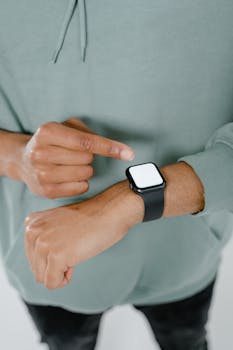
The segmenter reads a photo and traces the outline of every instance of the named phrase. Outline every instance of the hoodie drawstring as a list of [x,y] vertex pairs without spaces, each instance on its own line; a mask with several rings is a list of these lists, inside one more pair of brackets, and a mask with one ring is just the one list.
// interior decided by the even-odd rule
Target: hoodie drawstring
[[63,20],[62,25],[58,39],[57,47],[56,48],[54,52],[52,57],[53,63],[56,63],[63,46],[70,22],[77,6],[78,5],[79,18],[80,26],[80,40],[81,52],[81,56],[83,63],[85,60],[86,49],[87,43],[87,26],[86,11],[85,0],[70,0],[69,3],[68,7]]
[[87,24],[86,11],[86,7],[85,0],[78,0],[79,9],[80,23],[80,36],[81,50],[81,54],[82,60],[84,63],[85,59],[86,50],[87,42]]

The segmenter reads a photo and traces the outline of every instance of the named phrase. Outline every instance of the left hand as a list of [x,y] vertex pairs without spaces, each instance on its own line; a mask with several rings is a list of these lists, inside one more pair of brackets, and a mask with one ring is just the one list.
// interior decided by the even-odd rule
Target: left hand
[[31,214],[25,220],[25,246],[28,259],[37,282],[42,283],[49,289],[54,289],[63,287],[69,283],[72,277],[73,269],[75,265],[97,255],[110,247],[123,238],[131,226],[143,220],[143,203],[139,196],[133,193],[129,188],[126,180],[111,187],[107,190],[96,196],[90,199],[77,204],[73,204]]
[[[124,237],[130,228],[143,220],[144,212],[144,204],[142,198],[129,189],[129,181],[125,180],[111,187],[97,196],[78,204],[69,205],[32,214],[25,219],[26,230],[25,241],[26,252],[33,272],[38,282],[44,283],[47,288],[53,289],[65,286],[71,279],[74,265],[93,257],[107,249]],[[163,217],[169,217],[194,213],[204,209],[204,190],[201,181],[189,165],[184,162],[179,162],[160,168],[166,180],[165,199]]]

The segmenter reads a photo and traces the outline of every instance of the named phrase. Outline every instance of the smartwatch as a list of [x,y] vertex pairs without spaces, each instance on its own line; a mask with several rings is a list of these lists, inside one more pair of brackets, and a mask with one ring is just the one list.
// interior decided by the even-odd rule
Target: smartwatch
[[145,208],[143,221],[149,221],[157,219],[161,217],[163,213],[164,207],[164,193],[166,182],[160,171],[156,164],[149,162],[128,167],[126,170],[126,175],[129,181],[130,188],[143,199]]

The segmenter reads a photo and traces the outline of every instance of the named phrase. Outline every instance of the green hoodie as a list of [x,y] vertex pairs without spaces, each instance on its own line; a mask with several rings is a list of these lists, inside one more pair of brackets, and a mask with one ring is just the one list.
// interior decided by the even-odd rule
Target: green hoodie
[[[59,305],[71,310],[89,313],[102,311],[114,305],[126,303],[143,304],[160,303],[178,300],[198,292],[213,279],[218,269],[222,248],[229,238],[233,227],[233,27],[233,2],[228,0],[142,0],[78,0],[40,0],[0,0],[0,128],[20,132],[34,132],[41,124],[52,120],[62,122],[70,117],[80,117],[94,130],[104,136],[127,143],[136,151],[136,157],[132,163],[97,156],[94,163],[95,175],[90,184],[89,192],[79,197],[50,200],[32,194],[24,184],[5,177],[0,177],[0,242],[2,261],[6,269],[10,282],[27,302],[40,304]],[[160,166],[182,160],[190,164],[199,176],[205,188],[205,209],[198,214],[159,220],[141,224],[130,230],[123,240],[97,256],[76,266],[72,283],[63,289],[50,291],[35,281],[25,255],[24,244],[24,219],[30,212],[42,210],[85,199],[123,179],[126,166],[147,161],[154,161]]]

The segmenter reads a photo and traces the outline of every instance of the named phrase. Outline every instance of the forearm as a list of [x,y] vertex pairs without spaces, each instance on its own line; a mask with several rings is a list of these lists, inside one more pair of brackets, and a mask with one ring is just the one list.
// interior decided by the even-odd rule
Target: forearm
[[[64,287],[71,279],[74,266],[91,258],[109,248],[121,240],[134,225],[142,222],[144,214],[144,204],[142,198],[130,189],[127,179],[110,187],[104,191],[89,199],[78,203],[60,207],[37,213],[33,213],[25,219],[25,233],[26,253],[37,281],[44,284],[47,288],[52,289]],[[163,167],[161,171],[166,179],[164,217],[192,213],[202,209],[203,202],[203,192],[201,183],[194,171],[185,163],[179,163]],[[67,231],[69,235],[67,240]]]
[[[170,217],[195,213],[203,209],[204,205],[204,189],[198,177],[189,165],[183,162],[179,162],[174,164],[169,165],[159,168],[167,183],[164,196],[164,208],[163,217]],[[110,200],[106,202],[108,207],[117,207],[119,211],[119,217],[122,217],[124,222],[127,222],[128,226],[130,227],[142,221],[144,213],[144,204],[142,198],[133,192],[129,187],[128,180],[124,180],[108,189],[105,193]]]
[[31,136],[25,134],[15,133],[8,131],[0,130],[0,146],[1,144],[0,151],[0,176],[6,176],[16,180],[20,180],[20,158],[23,146],[29,140]]

